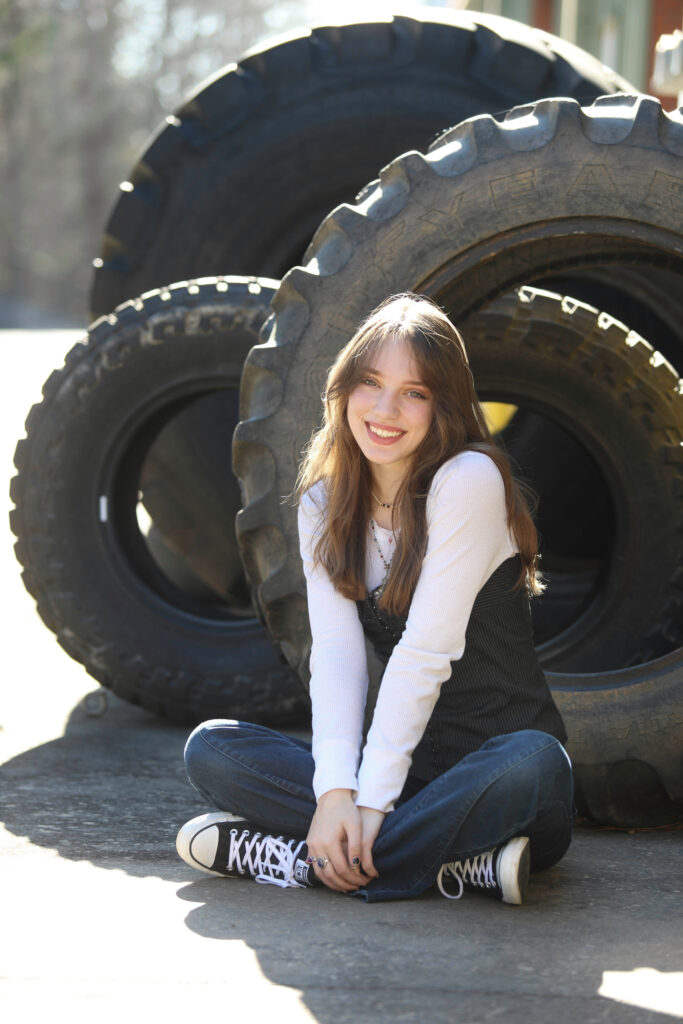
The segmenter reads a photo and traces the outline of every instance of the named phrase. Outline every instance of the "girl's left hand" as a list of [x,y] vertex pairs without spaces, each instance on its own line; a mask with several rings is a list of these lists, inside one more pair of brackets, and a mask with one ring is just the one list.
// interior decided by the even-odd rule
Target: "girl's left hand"
[[372,849],[386,814],[376,809],[360,806],[359,810],[361,819],[361,861],[362,869],[366,875],[377,878],[379,874],[374,865],[372,857]]

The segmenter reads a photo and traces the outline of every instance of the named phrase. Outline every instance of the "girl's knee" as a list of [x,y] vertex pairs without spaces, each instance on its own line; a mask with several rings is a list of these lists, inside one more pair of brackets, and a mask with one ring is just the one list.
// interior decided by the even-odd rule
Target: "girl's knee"
[[525,729],[512,734],[514,736],[520,737],[523,741],[535,749],[542,749],[558,747],[562,749],[560,741],[550,734],[540,730],[532,729]]
[[508,764],[516,788],[538,793],[538,800],[543,803],[559,800],[569,808],[573,804],[573,776],[570,759],[561,742],[551,735],[538,730],[528,729],[515,732],[498,738],[503,742],[504,761]]
[[209,766],[216,761],[225,763],[225,755],[231,743],[250,735],[258,726],[236,720],[222,719],[211,719],[202,723],[193,730],[186,743],[184,753],[186,770],[191,780],[196,779]]
[[532,759],[546,800],[550,805],[556,802],[562,806],[564,815],[573,821],[574,793],[573,771],[570,758],[562,743],[550,734],[530,730],[535,748],[536,756]]
[[205,752],[208,745],[207,740],[209,732],[216,727],[231,723],[218,719],[214,719],[203,722],[194,729],[189,736],[186,742],[184,750],[184,756],[186,765],[191,762],[195,761],[198,754]]
[[252,736],[261,731],[263,727],[246,722],[229,719],[210,719],[197,726],[190,735],[186,744],[186,750],[205,744],[209,746],[220,745],[226,742]]
[[560,764],[567,767],[571,767],[571,762],[561,742],[552,735],[539,730],[525,729],[493,737],[483,745],[482,749],[489,748],[497,749],[516,758],[523,760],[533,757],[542,756],[553,760],[557,759]]
[[528,729],[511,734],[521,745],[528,754],[541,756],[548,767],[551,763],[562,773],[567,772],[571,773],[571,761],[567,752],[562,743],[555,737],[548,733],[538,730]]
[[185,767],[188,778],[193,785],[199,783],[208,758],[211,754],[211,749],[206,740],[206,727],[212,723],[206,722],[196,727],[189,736],[184,749],[184,757]]

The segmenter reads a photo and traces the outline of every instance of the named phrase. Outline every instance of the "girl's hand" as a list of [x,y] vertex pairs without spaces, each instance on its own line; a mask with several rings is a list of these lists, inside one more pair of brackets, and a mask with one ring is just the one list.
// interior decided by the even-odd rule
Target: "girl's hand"
[[329,858],[325,868],[321,868],[314,862],[314,872],[317,878],[330,888],[340,892],[351,892],[367,884],[371,878],[361,870],[361,815],[352,798],[351,790],[335,789],[327,792],[319,799],[306,841],[310,856]]
[[365,872],[375,878],[379,876],[372,859],[372,850],[386,813],[372,808],[361,806],[359,810],[361,819],[361,862]]

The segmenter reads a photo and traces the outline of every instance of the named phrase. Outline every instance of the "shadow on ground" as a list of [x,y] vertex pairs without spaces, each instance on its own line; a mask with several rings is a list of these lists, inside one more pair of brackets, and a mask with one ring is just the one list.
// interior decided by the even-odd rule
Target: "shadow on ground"
[[626,1024],[680,1019],[675,1014],[655,1012],[652,1001],[633,1005],[598,995],[607,971],[630,978],[638,967],[670,972],[680,971],[681,832],[626,834],[581,828],[565,860],[533,879],[526,906],[516,909],[470,893],[458,902],[447,902],[434,891],[414,901],[372,905],[320,890],[283,890],[246,881],[200,877],[175,857],[174,838],[179,825],[205,808],[185,778],[181,754],[189,728],[172,726],[111,696],[106,714],[91,718],[80,704],[73,709],[63,736],[19,754],[0,767],[3,821],[10,832],[65,858],[121,871],[138,879],[153,876],[178,885],[177,896],[186,906],[187,936],[202,939],[201,949],[223,943],[229,963],[231,940],[240,940],[254,951],[261,971],[272,985],[300,990],[304,1012],[323,1024],[444,1021],[468,1024],[504,1019],[506,1024],[615,1022]]
[[80,703],[72,710],[63,736],[19,754],[0,766],[1,817],[10,833],[28,838],[34,845],[54,849],[65,858],[89,861],[98,866],[115,866],[136,874],[141,862],[148,868],[147,873],[166,878],[180,877],[175,867],[175,833],[182,822],[205,808],[186,780],[183,763],[183,749],[190,727],[174,726],[108,693],[106,713],[96,717],[89,715]]

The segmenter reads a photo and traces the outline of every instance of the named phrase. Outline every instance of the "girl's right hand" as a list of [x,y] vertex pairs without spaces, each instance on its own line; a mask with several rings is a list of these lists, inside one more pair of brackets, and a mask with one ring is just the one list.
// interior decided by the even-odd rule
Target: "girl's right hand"
[[333,789],[322,795],[318,801],[306,841],[310,856],[317,858],[328,857],[328,864],[323,869],[314,861],[314,870],[316,877],[331,889],[341,892],[351,892],[368,884],[370,877],[363,872],[360,865],[361,849],[361,815],[352,798],[350,789]]

